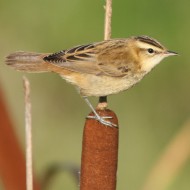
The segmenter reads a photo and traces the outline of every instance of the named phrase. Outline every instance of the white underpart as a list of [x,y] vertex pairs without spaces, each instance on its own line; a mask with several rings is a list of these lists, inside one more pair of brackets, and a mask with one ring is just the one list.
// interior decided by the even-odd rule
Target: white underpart
[[142,49],[147,50],[150,48],[152,48],[155,52],[159,52],[161,53],[153,54],[152,55],[147,52],[149,51],[145,52],[147,51],[144,52],[148,54],[147,59],[143,62],[142,63],[142,70],[146,72],[149,72],[158,64],[166,57],[168,56],[162,52],[163,50],[150,44],[149,44],[142,42],[137,42],[138,47]]
[[143,64],[142,62],[142,70],[146,72],[150,72],[154,67],[162,61],[165,57],[163,54],[157,54],[159,55],[155,55],[147,61],[146,60]]

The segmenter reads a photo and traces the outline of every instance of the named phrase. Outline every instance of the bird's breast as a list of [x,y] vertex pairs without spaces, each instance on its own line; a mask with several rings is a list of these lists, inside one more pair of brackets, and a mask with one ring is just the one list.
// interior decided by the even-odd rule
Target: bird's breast
[[73,84],[79,89],[81,95],[84,96],[105,96],[113,94],[116,94],[120,92],[128,89],[134,85],[142,79],[144,75],[142,74],[130,75],[123,77],[100,76],[98,76],[90,74],[77,74],[74,76],[75,75],[69,76],[63,76],[64,79]]

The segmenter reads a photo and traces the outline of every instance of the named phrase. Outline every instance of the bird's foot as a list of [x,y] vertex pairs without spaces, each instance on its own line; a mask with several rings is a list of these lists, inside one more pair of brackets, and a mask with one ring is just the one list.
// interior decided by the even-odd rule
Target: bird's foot
[[102,124],[107,126],[116,128],[119,127],[115,124],[109,121],[104,120],[106,119],[110,119],[113,117],[109,116],[102,116],[102,117],[97,114],[98,115],[91,116],[87,116],[88,119],[94,119],[98,121]]
[[[110,127],[114,127],[116,128],[119,127],[115,124],[109,121],[105,120],[106,119],[110,119],[113,117],[109,116],[103,116],[101,117],[96,111],[91,104],[86,96],[83,97],[88,106],[89,106],[94,114],[94,116],[87,116],[88,119],[94,119],[98,121],[102,124]],[[107,106],[107,102],[103,102],[99,103],[99,105],[103,105],[103,107],[99,108],[101,107],[97,108],[101,110],[103,108],[105,109]],[[104,96],[103,99],[105,101],[106,101]]]

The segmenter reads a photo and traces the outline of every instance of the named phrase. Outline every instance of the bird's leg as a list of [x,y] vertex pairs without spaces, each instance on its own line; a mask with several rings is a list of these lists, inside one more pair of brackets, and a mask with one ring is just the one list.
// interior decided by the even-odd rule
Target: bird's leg
[[94,119],[98,120],[99,122],[107,126],[113,127],[117,127],[118,126],[110,122],[105,120],[105,119],[109,119],[113,117],[107,116],[101,117],[96,111],[86,96],[83,96],[84,99],[87,104],[90,108],[94,114],[94,116],[87,116],[87,118]]

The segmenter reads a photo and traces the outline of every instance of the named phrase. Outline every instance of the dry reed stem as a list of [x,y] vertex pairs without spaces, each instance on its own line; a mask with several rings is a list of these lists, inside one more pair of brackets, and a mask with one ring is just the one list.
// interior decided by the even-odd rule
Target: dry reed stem
[[29,190],[33,190],[33,179],[32,162],[32,127],[31,110],[30,93],[30,84],[27,78],[24,75],[23,79],[24,85],[25,103],[25,123],[26,147],[26,189]]
[[167,189],[168,186],[171,185],[174,179],[190,157],[190,119],[182,128],[179,132],[172,140],[166,148],[162,155],[153,168],[150,172],[148,177],[142,190],[163,190]]
[[107,40],[111,38],[111,27],[112,11],[112,0],[106,0],[105,13],[105,19],[104,34],[104,40]]

